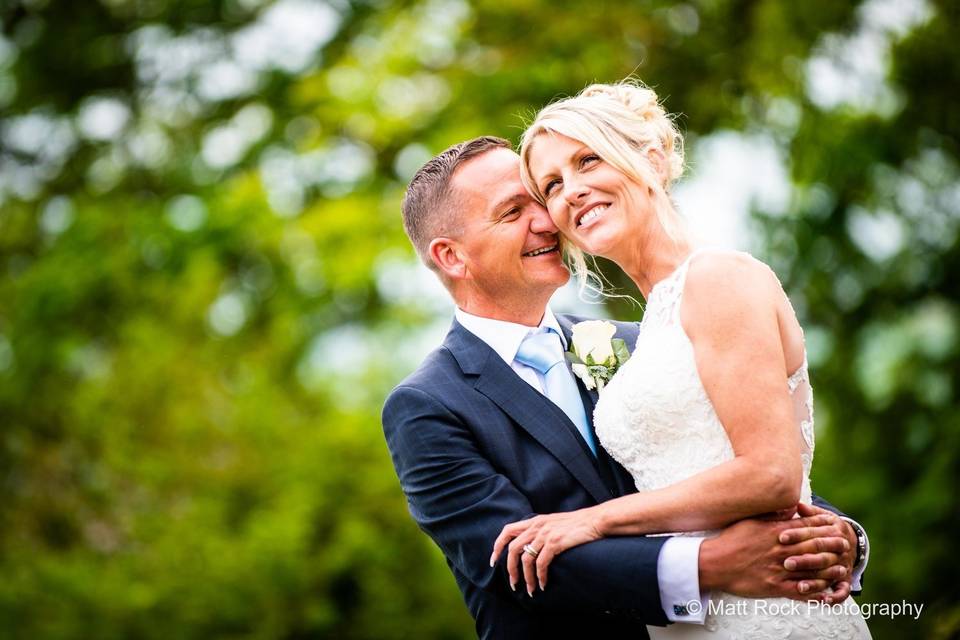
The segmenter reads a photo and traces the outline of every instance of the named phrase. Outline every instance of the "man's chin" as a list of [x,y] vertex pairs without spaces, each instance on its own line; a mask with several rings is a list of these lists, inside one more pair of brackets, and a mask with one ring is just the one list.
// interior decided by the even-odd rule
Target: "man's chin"
[[524,273],[527,282],[541,286],[553,286],[556,288],[562,287],[570,279],[570,272],[558,255],[548,262],[544,257],[538,258],[543,262],[531,264],[529,263],[525,265]]
[[561,288],[570,280],[570,273],[565,266],[560,265],[554,273],[544,274],[544,277],[537,279],[544,287],[550,287],[554,290]]

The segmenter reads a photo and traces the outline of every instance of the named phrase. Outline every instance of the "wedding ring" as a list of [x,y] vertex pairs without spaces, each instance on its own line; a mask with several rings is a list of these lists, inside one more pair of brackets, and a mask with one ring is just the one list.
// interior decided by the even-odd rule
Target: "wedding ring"
[[531,544],[525,544],[523,547],[523,552],[527,553],[535,559],[538,557],[539,553]]

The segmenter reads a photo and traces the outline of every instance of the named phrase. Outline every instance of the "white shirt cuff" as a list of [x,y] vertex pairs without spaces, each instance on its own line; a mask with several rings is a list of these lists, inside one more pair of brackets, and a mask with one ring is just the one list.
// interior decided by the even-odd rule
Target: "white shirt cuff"
[[709,596],[700,594],[699,581],[699,549],[704,537],[675,536],[670,538],[663,544],[659,553],[657,566],[661,603],[668,621],[703,624],[705,618]]
[[862,590],[861,583],[861,578],[866,568],[869,558],[869,550],[870,552],[869,540],[865,529],[856,521],[847,517],[841,516],[842,519],[860,528],[864,534],[864,544],[863,555],[860,564],[852,568],[851,576],[851,590],[857,592]]

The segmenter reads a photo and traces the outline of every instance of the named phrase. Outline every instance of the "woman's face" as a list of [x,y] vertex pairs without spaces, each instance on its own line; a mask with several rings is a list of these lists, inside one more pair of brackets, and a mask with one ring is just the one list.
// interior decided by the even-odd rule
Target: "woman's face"
[[653,211],[647,188],[633,181],[603,160],[587,146],[578,141],[559,134],[545,133],[536,137],[529,151],[529,169],[534,182],[545,199],[547,209],[554,223],[565,236],[586,252],[615,259],[620,252],[621,244],[641,231],[640,227]]

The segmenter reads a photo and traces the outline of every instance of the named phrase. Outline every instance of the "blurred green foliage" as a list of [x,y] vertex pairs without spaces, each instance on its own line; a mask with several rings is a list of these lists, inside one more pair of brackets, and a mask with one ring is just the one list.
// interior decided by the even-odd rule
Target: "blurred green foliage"
[[[450,308],[422,290],[397,209],[405,182],[422,162],[451,143],[486,132],[518,138],[524,115],[559,95],[635,73],[659,92],[687,132],[689,157],[714,132],[735,131],[769,139],[783,155],[792,185],[784,207],[753,211],[754,250],[778,271],[806,327],[818,400],[817,490],[865,524],[874,548],[862,602],[925,602],[921,619],[871,619],[875,637],[950,637],[960,631],[960,563],[950,547],[960,528],[956,487],[960,478],[958,235],[960,224],[960,108],[960,6],[955,0],[784,3],[776,0],[639,1],[634,3],[461,0],[391,1],[3,0],[0,14],[0,636],[14,638],[465,638],[473,628],[441,556],[409,519],[379,431],[379,403],[445,324]],[[628,319],[639,312],[613,302],[610,313]]]

